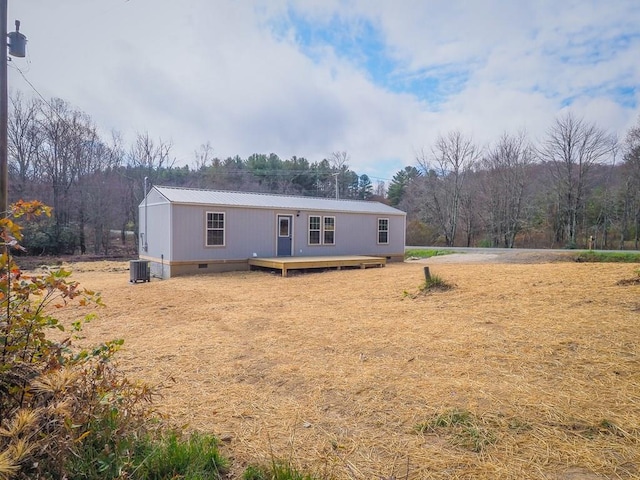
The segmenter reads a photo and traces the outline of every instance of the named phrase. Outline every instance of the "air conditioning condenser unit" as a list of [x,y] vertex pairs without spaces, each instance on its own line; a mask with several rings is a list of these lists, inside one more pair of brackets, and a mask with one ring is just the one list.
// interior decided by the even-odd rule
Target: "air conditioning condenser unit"
[[130,283],[136,283],[139,281],[146,282],[150,282],[150,270],[149,261],[143,260],[130,260]]

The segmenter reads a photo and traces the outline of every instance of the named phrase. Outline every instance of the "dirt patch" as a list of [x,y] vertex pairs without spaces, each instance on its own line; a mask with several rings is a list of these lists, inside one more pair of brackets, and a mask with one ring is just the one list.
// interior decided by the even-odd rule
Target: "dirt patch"
[[[637,335],[639,285],[616,286],[617,281],[633,276],[636,265],[612,264],[542,263],[472,263],[467,253],[462,264],[442,256],[429,260],[431,271],[457,287],[449,291],[413,297],[423,280],[423,262],[392,264],[380,269],[336,271],[284,278],[257,271],[187,277],[130,285],[126,262],[74,263],[75,278],[88,288],[101,291],[107,306],[85,332],[90,344],[116,337],[126,340],[119,363],[131,376],[163,386],[159,407],[173,424],[225,436],[225,452],[232,457],[235,478],[248,462],[269,461],[272,455],[338,479],[405,478],[476,478],[637,478],[640,473],[640,343]],[[492,440],[476,451],[455,440],[454,432],[418,433],[416,426],[437,414],[454,410],[469,412],[475,422],[465,434],[481,433]],[[84,312],[74,308],[63,312],[71,320]]]

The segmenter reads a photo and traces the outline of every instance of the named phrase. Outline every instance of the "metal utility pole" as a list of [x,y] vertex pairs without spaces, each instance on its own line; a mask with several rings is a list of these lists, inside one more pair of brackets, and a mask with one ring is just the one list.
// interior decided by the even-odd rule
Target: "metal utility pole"
[[[16,28],[16,32],[7,33],[8,0],[0,0],[0,42],[5,42],[5,44],[0,46],[0,215],[6,216],[8,212],[8,87],[7,85],[8,53],[17,57],[25,57],[26,37],[19,32],[20,21],[15,22]],[[7,44],[7,37],[9,40]]]

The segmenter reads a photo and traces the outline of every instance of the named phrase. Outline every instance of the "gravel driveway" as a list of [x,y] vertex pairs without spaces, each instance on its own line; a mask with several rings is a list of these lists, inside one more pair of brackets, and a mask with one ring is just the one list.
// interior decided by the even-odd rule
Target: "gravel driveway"
[[414,262],[434,264],[448,264],[455,263],[462,264],[467,263],[471,264],[486,263],[528,264],[539,263],[550,263],[564,261],[571,261],[575,255],[576,251],[556,250],[536,250],[502,249],[471,249],[462,252],[422,259],[408,259],[407,262]]

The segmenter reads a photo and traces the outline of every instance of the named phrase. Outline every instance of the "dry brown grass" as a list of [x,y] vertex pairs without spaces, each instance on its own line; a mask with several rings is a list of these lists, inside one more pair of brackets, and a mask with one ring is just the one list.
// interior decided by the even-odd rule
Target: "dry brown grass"
[[[130,285],[126,263],[75,264],[75,278],[85,286],[102,291],[107,306],[85,332],[90,342],[120,337],[126,339],[120,362],[130,375],[165,385],[159,407],[176,424],[226,437],[225,454],[232,456],[236,476],[247,462],[267,461],[272,455],[338,479],[408,478],[551,479],[640,478],[640,285],[616,285],[634,274],[635,265],[554,263],[548,264],[439,264],[431,271],[457,287],[449,291],[413,296],[423,281],[422,263],[390,264],[386,268],[318,273],[288,277],[258,272],[198,276]],[[475,450],[456,440],[461,432],[446,427],[417,432],[416,427],[452,410],[468,412],[476,431],[488,434],[492,440]]]

